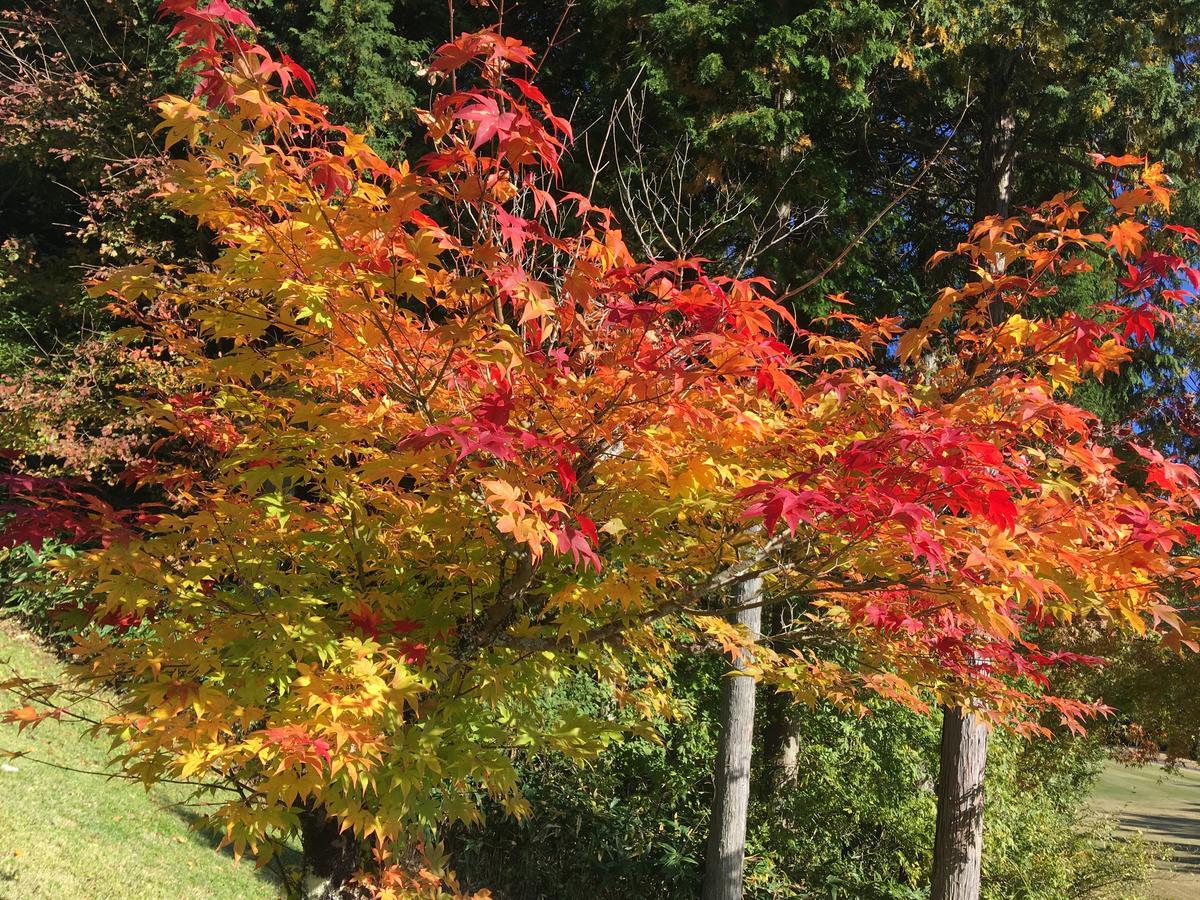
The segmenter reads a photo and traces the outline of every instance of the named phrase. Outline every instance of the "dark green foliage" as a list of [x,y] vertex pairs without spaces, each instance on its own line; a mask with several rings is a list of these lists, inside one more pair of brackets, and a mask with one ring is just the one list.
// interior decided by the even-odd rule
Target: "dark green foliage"
[[[755,812],[754,844],[762,858],[758,865],[764,885],[776,885],[776,891],[759,896],[879,897],[918,898],[930,868],[935,808],[932,789],[936,776],[938,729],[934,720],[895,709],[886,709],[862,719],[820,707],[794,711],[800,737],[796,780],[763,798]],[[760,779],[766,775],[764,761],[760,758]]]
[[[715,659],[701,660],[693,670],[680,672],[681,707],[691,714],[685,722],[663,728],[661,743],[635,738],[614,743],[594,765],[578,766],[559,758],[545,757],[528,762],[523,774],[533,815],[518,823],[497,812],[489,817],[486,829],[461,830],[450,842],[460,874],[476,885],[491,887],[499,898],[644,897],[685,899],[696,895],[707,832],[708,807],[711,801],[711,761],[716,748],[714,713],[711,701],[722,668]],[[564,688],[578,700],[590,700],[593,712],[618,715],[610,699],[591,683],[578,678]]]
[[[1194,171],[1200,140],[1194,36],[1200,5],[1155,0],[1134,4],[1070,2],[856,2],[833,4],[698,0],[595,0],[573,5],[565,22],[580,32],[550,58],[542,81],[577,108],[576,122],[599,121],[589,138],[595,147],[611,110],[635,82],[647,88],[641,140],[646,165],[661,166],[683,139],[694,146],[695,190],[736,183],[759,204],[781,203],[794,210],[824,208],[824,220],[755,262],[786,287],[818,273],[889,201],[900,196],[926,162],[937,159],[919,185],[882,220],[840,267],[802,299],[813,304],[824,290],[846,289],[870,307],[886,312],[919,300],[930,283],[921,266],[933,251],[948,245],[973,217],[981,138],[991,111],[981,96],[1001,62],[1012,69],[1001,98],[1017,119],[1014,203],[1033,203],[1065,188],[1096,186],[1085,151],[1145,151],[1181,174]],[[508,30],[536,43],[556,16],[541,3],[535,16],[513,15]],[[742,245],[753,238],[734,227],[713,240]],[[597,189],[612,196],[610,177],[601,179]]]
[[[547,54],[540,85],[583,134],[566,179],[577,189],[591,184],[590,160],[610,162],[594,183],[599,200],[622,206],[616,173],[623,168],[664,169],[683,145],[688,151],[686,192],[698,218],[735,195],[745,208],[695,249],[713,258],[741,261],[768,225],[820,216],[768,249],[758,245],[747,264],[787,288],[819,275],[893,200],[899,201],[840,264],[795,301],[804,309],[818,309],[827,290],[846,290],[869,310],[919,312],[936,280],[922,266],[934,250],[953,244],[973,217],[981,137],[991,112],[985,90],[999,66],[1009,72],[1000,100],[1016,117],[1013,202],[1031,204],[1065,188],[1083,189],[1096,201],[1101,191],[1084,152],[1147,152],[1181,177],[1193,172],[1200,157],[1200,107],[1195,47],[1200,0],[1141,0],[1137,3],[1031,0],[990,4],[936,0],[797,4],[780,0],[551,0],[507,9],[501,28]],[[414,105],[425,105],[430,91],[420,69],[429,49],[452,34],[447,5],[439,0],[254,0],[249,5],[268,42],[280,44],[313,72],[321,99],[391,154],[403,155]],[[125,0],[130,9],[109,16],[98,35],[81,0],[62,0],[67,22],[79,22],[62,39],[107,66],[112,55],[102,37],[124,36],[133,48],[160,46],[145,3]],[[147,51],[125,62],[139,90],[122,94],[126,106],[165,91],[168,67]],[[113,142],[144,114],[116,108],[104,116],[106,157],[121,158]],[[497,23],[496,10],[458,3],[454,32]],[[615,108],[628,111],[630,101],[640,114],[636,155],[629,135],[608,127]],[[1180,182],[1182,207],[1200,209],[1193,180]],[[18,153],[35,183],[44,154]],[[73,190],[86,179],[68,174],[56,179]],[[49,210],[42,220],[71,223],[72,216]],[[83,115],[78,102],[66,119]]]
[[[1200,654],[1171,650],[1154,634],[1140,640],[1119,642],[1109,634],[1081,625],[1074,643],[1088,653],[1102,654],[1111,661],[1099,669],[1085,669],[1072,672],[1065,688],[1077,693],[1101,697],[1115,710],[1113,715],[1098,725],[1098,729],[1111,744],[1131,759],[1153,759],[1161,752],[1171,759],[1196,759],[1200,754],[1200,704],[1195,687],[1200,680]],[[1183,597],[1176,600],[1184,608],[1191,604]]]
[[4,584],[0,598],[0,616],[15,615],[31,630],[53,643],[63,643],[71,627],[81,618],[81,601],[77,593],[57,579],[42,566],[44,560],[60,554],[73,555],[71,548],[50,544],[36,550],[27,544],[0,551],[0,583]]
[[445,5],[397,2],[393,0],[315,0],[311,2],[260,0],[246,4],[257,22],[264,28],[268,41],[277,44],[309,69],[318,87],[317,99],[330,107],[335,121],[344,122],[365,134],[381,152],[398,155],[411,126],[411,116],[422,83],[420,75],[434,43],[423,29],[432,7],[443,10]]
[[984,900],[1056,900],[1067,897],[1080,900],[1137,897],[1161,851],[1145,841],[1116,835],[1114,822],[1086,808],[1105,751],[1097,740],[1062,737],[1052,742],[1029,742],[1006,735],[994,735],[993,750],[989,755],[985,818]]
[[[798,776],[791,788],[767,799],[757,812],[756,845],[761,855],[764,889],[758,896],[868,898],[908,900],[927,896],[935,813],[934,797],[939,729],[936,719],[887,706],[860,720],[823,708],[802,711]],[[1061,737],[1053,742],[1028,743],[1005,733],[993,733],[989,757],[985,814],[984,896],[990,900],[1048,900],[1099,897],[1115,885],[1132,891],[1148,872],[1149,855],[1145,845],[1116,840],[1111,825],[1083,811],[1103,753],[1097,743]]]

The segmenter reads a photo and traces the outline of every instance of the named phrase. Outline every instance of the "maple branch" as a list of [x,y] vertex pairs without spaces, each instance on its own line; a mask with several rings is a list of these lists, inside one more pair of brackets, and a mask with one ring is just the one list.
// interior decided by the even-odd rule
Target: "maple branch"
[[551,52],[579,33],[578,27],[572,34],[559,41],[559,36],[568,17],[575,7],[577,0],[568,0],[564,7],[557,24],[537,64],[534,68],[535,72],[540,71],[544,65]]
[[630,618],[615,620],[592,628],[575,637],[530,638],[507,635],[497,641],[497,645],[524,650],[541,650],[570,649],[586,643],[605,643],[614,639],[623,640],[622,633],[634,625],[648,623],[676,613],[687,612],[689,604],[698,602],[705,597],[761,575],[764,571],[760,567],[773,556],[796,539],[792,536],[781,532],[744,559],[715,574],[700,584],[686,589],[683,597],[663,602]]
[[[3,751],[4,755],[13,759],[23,759],[56,769],[82,774],[93,775],[111,779],[116,779],[143,782],[140,776],[116,772],[107,772],[103,770],[87,769],[62,764],[19,751]],[[155,777],[155,783],[175,784],[198,788],[227,791],[233,793],[240,793],[237,788],[221,784],[205,782],[198,782],[161,777]]]
[[[650,159],[642,139],[646,87],[636,99],[632,85],[610,113],[607,131],[596,160],[588,156],[594,177],[608,165],[605,158],[613,128],[617,128],[629,148],[625,155],[614,140],[611,151],[617,197],[627,227],[649,257],[659,257],[664,252],[680,259],[693,257],[705,247],[733,248],[721,266],[739,276],[758,257],[797,235],[826,214],[824,206],[796,214],[784,199],[785,191],[802,167],[803,159],[788,171],[770,200],[749,189],[747,179],[724,179],[718,184],[693,162],[691,143],[686,139],[678,141],[667,157]],[[704,182],[713,186],[712,192],[703,191]],[[754,213],[756,206],[764,208],[761,214]]]
[[[497,636],[508,626],[520,600],[526,595],[532,585],[537,568],[528,545],[519,545],[506,533],[499,536],[505,545],[505,554],[501,563],[501,576],[497,584],[495,601],[482,612],[475,620],[460,628],[460,637],[455,661],[439,680],[439,685],[448,685],[482,649],[493,644]],[[513,572],[508,575],[504,575],[504,561],[511,559],[517,560]]]
[[1026,151],[1022,153],[1022,158],[1062,163],[1075,169],[1085,176],[1094,181],[1100,188],[1103,194],[1110,194],[1110,188],[1096,168],[1072,157],[1066,153],[1045,153]]
[[[890,581],[877,579],[862,582],[832,585],[813,588],[802,588],[789,592],[786,599],[796,599],[827,594],[844,594],[896,590],[933,590],[932,586],[926,583],[907,580]],[[685,612],[698,614],[718,616],[730,615],[738,612],[775,605],[782,600],[767,599],[746,604],[725,606],[716,609],[696,608],[686,608]],[[769,575],[776,569],[756,573],[756,576]]]

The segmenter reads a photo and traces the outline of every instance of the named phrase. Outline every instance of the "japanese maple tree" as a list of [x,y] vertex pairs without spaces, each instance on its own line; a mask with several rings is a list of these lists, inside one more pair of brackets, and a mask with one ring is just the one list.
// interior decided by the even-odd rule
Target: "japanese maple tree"
[[[222,1],[166,0],[198,89],[158,101],[168,145],[183,147],[164,195],[216,237],[217,258],[193,270],[151,261],[116,272],[97,287],[132,324],[123,338],[168,360],[186,390],[130,399],[159,435],[151,455],[125,474],[132,500],[116,509],[81,482],[46,480],[12,463],[9,542],[68,532],[81,549],[57,568],[92,597],[73,650],[79,680],[119,685],[116,713],[96,727],[112,735],[123,769],[147,783],[180,778],[221,799],[211,814],[235,849],[268,858],[294,834],[336,845],[346,875],[369,869],[381,891],[434,888],[413,863],[451,821],[478,821],[484,793],[515,815],[527,811],[512,760],[520,751],[593,755],[619,733],[614,724],[544,700],[565,676],[587,672],[651,718],[671,714],[671,662],[707,642],[739,655],[755,642],[724,619],[737,584],[762,575],[766,602],[800,604],[800,625],[754,644],[752,672],[785,691],[854,705],[864,689],[915,707],[981,701],[989,719],[1029,733],[1044,731],[1047,710],[1073,728],[1098,707],[1046,691],[1048,669],[1076,657],[1037,646],[1038,632],[1085,617],[1133,631],[1162,626],[1185,638],[1165,591],[1193,581],[1197,474],[1143,446],[1115,453],[1097,419],[1069,402],[1074,385],[1118,368],[1136,342],[1150,340],[1199,280],[1180,247],[1198,234],[1163,222],[1171,197],[1162,171],[1139,160],[1102,160],[1120,187],[1099,226],[1067,195],[1015,218],[984,220],[952,254],[968,277],[942,293],[923,322],[862,321],[843,303],[824,322],[804,328],[773,300],[765,279],[713,277],[700,260],[636,260],[609,212],[558,186],[559,163],[572,134],[533,83],[531,50],[496,30],[463,35],[437,51],[428,72],[446,91],[421,115],[433,149],[415,164],[387,162],[307,96],[313,85],[300,66],[257,45],[249,16]],[[1029,307],[1075,273],[1115,270],[1113,300],[1094,309],[1036,318]],[[17,723],[70,714],[71,691],[15,680]]]

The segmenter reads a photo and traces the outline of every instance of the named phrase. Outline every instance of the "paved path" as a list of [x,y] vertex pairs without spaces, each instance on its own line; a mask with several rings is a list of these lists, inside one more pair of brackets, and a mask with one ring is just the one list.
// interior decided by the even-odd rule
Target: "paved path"
[[1200,770],[1190,768],[1169,772],[1157,764],[1131,768],[1110,762],[1105,768],[1097,784],[1093,802],[1098,810],[1118,816],[1122,830],[1139,830],[1149,839],[1171,845],[1175,857],[1152,883],[1152,895],[1163,900],[1200,900]]

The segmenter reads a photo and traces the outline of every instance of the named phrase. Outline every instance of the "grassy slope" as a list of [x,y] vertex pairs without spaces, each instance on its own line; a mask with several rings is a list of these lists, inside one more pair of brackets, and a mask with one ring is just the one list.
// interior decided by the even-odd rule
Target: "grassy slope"
[[1098,809],[1118,816],[1123,830],[1140,831],[1149,839],[1170,845],[1175,851],[1174,859],[1151,885],[1152,895],[1167,900],[1200,900],[1200,771],[1189,769],[1168,774],[1161,767],[1154,765],[1132,768],[1113,763],[1106,766],[1097,784],[1092,800]]
[[[61,770],[28,759],[0,760],[19,771],[0,770],[0,900],[60,900],[66,898],[109,900],[253,900],[279,897],[280,893],[266,872],[257,872],[249,862],[235,863],[228,855],[215,853],[211,839],[188,829],[189,811],[170,806],[181,794],[157,789],[149,794],[131,782]],[[78,723],[48,721],[19,735],[11,726],[0,727],[0,750],[20,750],[64,766],[93,770],[105,767],[105,744],[86,736]],[[23,676],[54,680],[61,670],[57,660],[9,621],[0,620],[0,679],[15,671]],[[15,705],[6,697],[0,699],[0,709]]]

